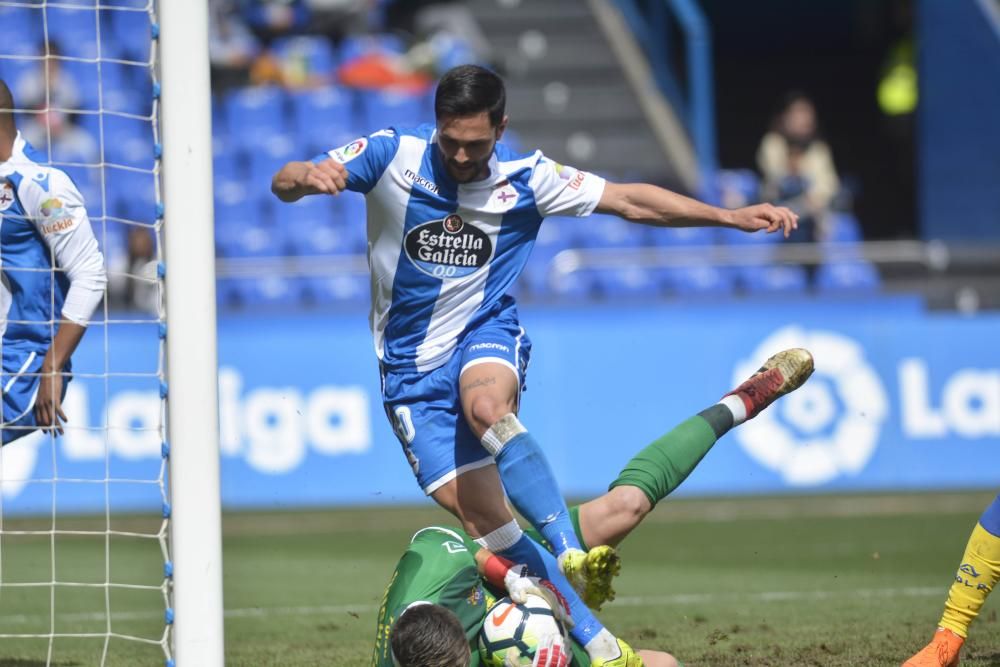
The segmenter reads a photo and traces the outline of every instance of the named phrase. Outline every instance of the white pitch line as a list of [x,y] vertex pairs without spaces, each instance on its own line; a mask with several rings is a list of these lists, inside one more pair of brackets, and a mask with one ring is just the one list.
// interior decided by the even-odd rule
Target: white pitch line
[[[763,602],[810,601],[837,598],[869,598],[945,596],[947,592],[947,586],[935,587],[912,587],[840,590],[836,591],[769,591],[741,594],[686,593],[654,596],[625,596],[617,598],[611,605],[629,607],[645,607],[731,601]],[[366,613],[378,610],[377,604],[351,604],[312,606],[262,607],[229,609],[225,611],[225,618],[262,618],[284,616],[330,616],[347,613]],[[23,624],[51,619],[48,614],[27,615],[16,614],[12,615],[0,615],[0,624]],[[140,611],[136,612],[112,612],[112,621],[144,620],[163,616],[163,612]],[[104,621],[106,617],[104,613],[68,613],[55,615],[60,620],[66,622]]]

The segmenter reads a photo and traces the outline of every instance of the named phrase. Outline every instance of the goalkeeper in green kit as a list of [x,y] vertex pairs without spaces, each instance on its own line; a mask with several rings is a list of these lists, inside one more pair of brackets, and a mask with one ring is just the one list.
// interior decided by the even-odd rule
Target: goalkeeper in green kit
[[[535,577],[523,567],[491,554],[458,528],[430,527],[417,531],[393,573],[379,608],[373,667],[461,667],[481,665],[476,638],[494,600],[506,594],[519,603],[530,593],[547,599],[557,617],[567,618],[564,601],[552,585]],[[574,528],[585,549],[597,545],[617,545],[633,530],[660,500],[677,488],[721,436],[740,423],[755,416],[779,397],[800,387],[813,371],[813,359],[805,349],[789,349],[772,356],[753,376],[714,405],[688,419],[634,456],[602,496],[569,510]],[[565,647],[563,637],[548,637],[539,644],[533,665],[537,667],[590,666],[588,656],[575,642]],[[666,652],[641,650],[629,667],[674,667],[680,663]],[[586,601],[595,610],[615,595],[610,590],[606,599]]]

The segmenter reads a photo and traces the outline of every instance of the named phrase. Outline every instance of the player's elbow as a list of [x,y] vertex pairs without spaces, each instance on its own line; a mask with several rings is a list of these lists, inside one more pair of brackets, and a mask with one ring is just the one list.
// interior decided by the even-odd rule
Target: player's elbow
[[634,184],[620,184],[608,183],[601,201],[598,207],[598,211],[604,213],[610,213],[631,222],[644,222],[650,220],[650,212],[647,207],[643,206],[640,189],[643,186]]

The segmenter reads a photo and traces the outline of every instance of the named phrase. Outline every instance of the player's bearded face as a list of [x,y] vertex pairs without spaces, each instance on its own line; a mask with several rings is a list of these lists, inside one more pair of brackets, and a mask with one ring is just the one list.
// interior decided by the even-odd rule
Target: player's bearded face
[[438,120],[437,128],[438,134],[437,141],[449,176],[459,183],[466,183],[486,178],[489,174],[489,161],[493,153],[496,142],[501,137],[507,122],[506,116],[497,127],[492,125],[486,111],[475,115],[448,117]]

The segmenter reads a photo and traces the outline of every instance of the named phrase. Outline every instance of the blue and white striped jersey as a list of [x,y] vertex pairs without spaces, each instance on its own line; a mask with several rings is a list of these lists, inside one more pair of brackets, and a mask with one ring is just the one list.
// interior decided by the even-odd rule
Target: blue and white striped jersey
[[505,294],[524,268],[543,218],[552,215],[586,216],[594,211],[603,193],[605,181],[597,176],[557,164],[538,151],[520,156],[499,143],[490,161],[490,175],[482,181],[457,185],[446,171],[432,124],[410,129],[385,129],[313,158],[315,163],[334,158],[348,169],[347,188],[367,195],[368,260],[371,272],[371,324],[377,356],[392,371],[428,371],[446,363],[465,334],[514,307],[513,299]]
[[63,171],[42,164],[42,159],[18,133],[10,159],[0,164],[0,268],[3,274],[0,289],[0,328],[4,345],[22,344],[43,349],[48,347],[61,318],[86,326],[102,296],[106,280],[103,256],[94,237],[81,195],[71,180]]

